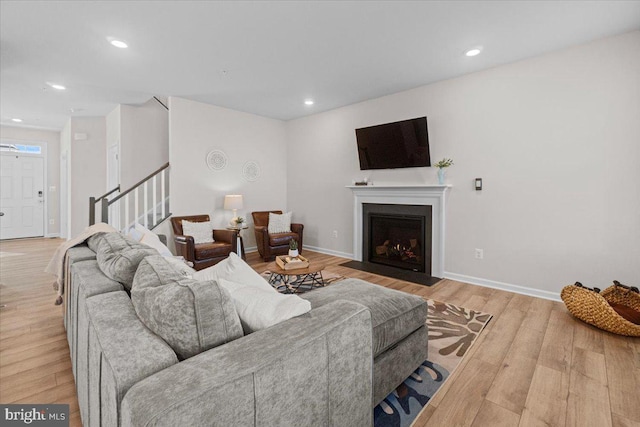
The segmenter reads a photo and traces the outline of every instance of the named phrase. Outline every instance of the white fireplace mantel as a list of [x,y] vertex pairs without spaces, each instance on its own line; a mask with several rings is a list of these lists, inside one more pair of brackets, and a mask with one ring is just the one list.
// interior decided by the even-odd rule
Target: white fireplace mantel
[[379,185],[357,186],[353,185],[347,186],[354,194],[354,243],[353,251],[355,260],[362,261],[363,253],[362,241],[363,237],[362,223],[363,203],[382,204],[427,205],[432,206],[432,256],[431,275],[437,277],[443,277],[444,269],[445,215],[445,198],[447,189],[452,185],[397,185]]

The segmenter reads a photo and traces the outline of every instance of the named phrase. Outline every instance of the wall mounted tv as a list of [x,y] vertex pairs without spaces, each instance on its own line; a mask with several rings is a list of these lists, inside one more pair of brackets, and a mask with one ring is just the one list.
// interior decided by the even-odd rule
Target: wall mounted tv
[[426,116],[413,119],[356,129],[356,136],[360,166],[360,170],[377,169],[389,169],[431,166],[430,159],[429,143]]

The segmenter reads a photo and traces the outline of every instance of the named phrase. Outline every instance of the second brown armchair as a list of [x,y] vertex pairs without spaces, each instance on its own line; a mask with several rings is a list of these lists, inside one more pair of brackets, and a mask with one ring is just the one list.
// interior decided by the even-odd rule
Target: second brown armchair
[[275,211],[264,211],[252,212],[252,215],[254,223],[256,243],[258,248],[258,252],[264,261],[270,261],[274,259],[276,255],[287,255],[289,248],[289,242],[297,239],[299,252],[302,253],[303,247],[303,232],[304,224],[291,223],[291,232],[286,233],[268,234],[269,213],[282,214],[282,211],[278,210]]
[[237,231],[233,230],[214,230],[212,231],[215,242],[211,243],[207,243],[195,244],[192,236],[185,236],[183,232],[182,220],[194,222],[202,222],[209,221],[209,215],[197,215],[193,216],[172,217],[171,221],[175,237],[174,238],[177,255],[181,255],[187,260],[194,264],[193,269],[200,270],[213,265],[227,258],[231,252],[237,252]]

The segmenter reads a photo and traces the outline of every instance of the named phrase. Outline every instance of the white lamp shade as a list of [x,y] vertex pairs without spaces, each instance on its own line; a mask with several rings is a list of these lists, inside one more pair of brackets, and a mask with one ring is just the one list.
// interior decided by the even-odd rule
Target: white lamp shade
[[224,201],[224,209],[227,210],[235,210],[242,209],[243,207],[243,196],[241,195],[226,195]]

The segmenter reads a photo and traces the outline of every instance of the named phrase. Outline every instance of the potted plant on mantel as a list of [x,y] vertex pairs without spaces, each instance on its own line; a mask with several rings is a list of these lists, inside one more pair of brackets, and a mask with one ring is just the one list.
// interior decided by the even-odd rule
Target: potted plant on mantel
[[443,159],[436,163],[434,166],[438,168],[438,182],[441,186],[445,184],[445,168],[447,168],[453,165],[454,163],[452,159],[443,158]]
[[289,241],[289,248],[288,255],[293,258],[298,257],[299,253],[298,248],[298,244],[297,240],[293,239]]

